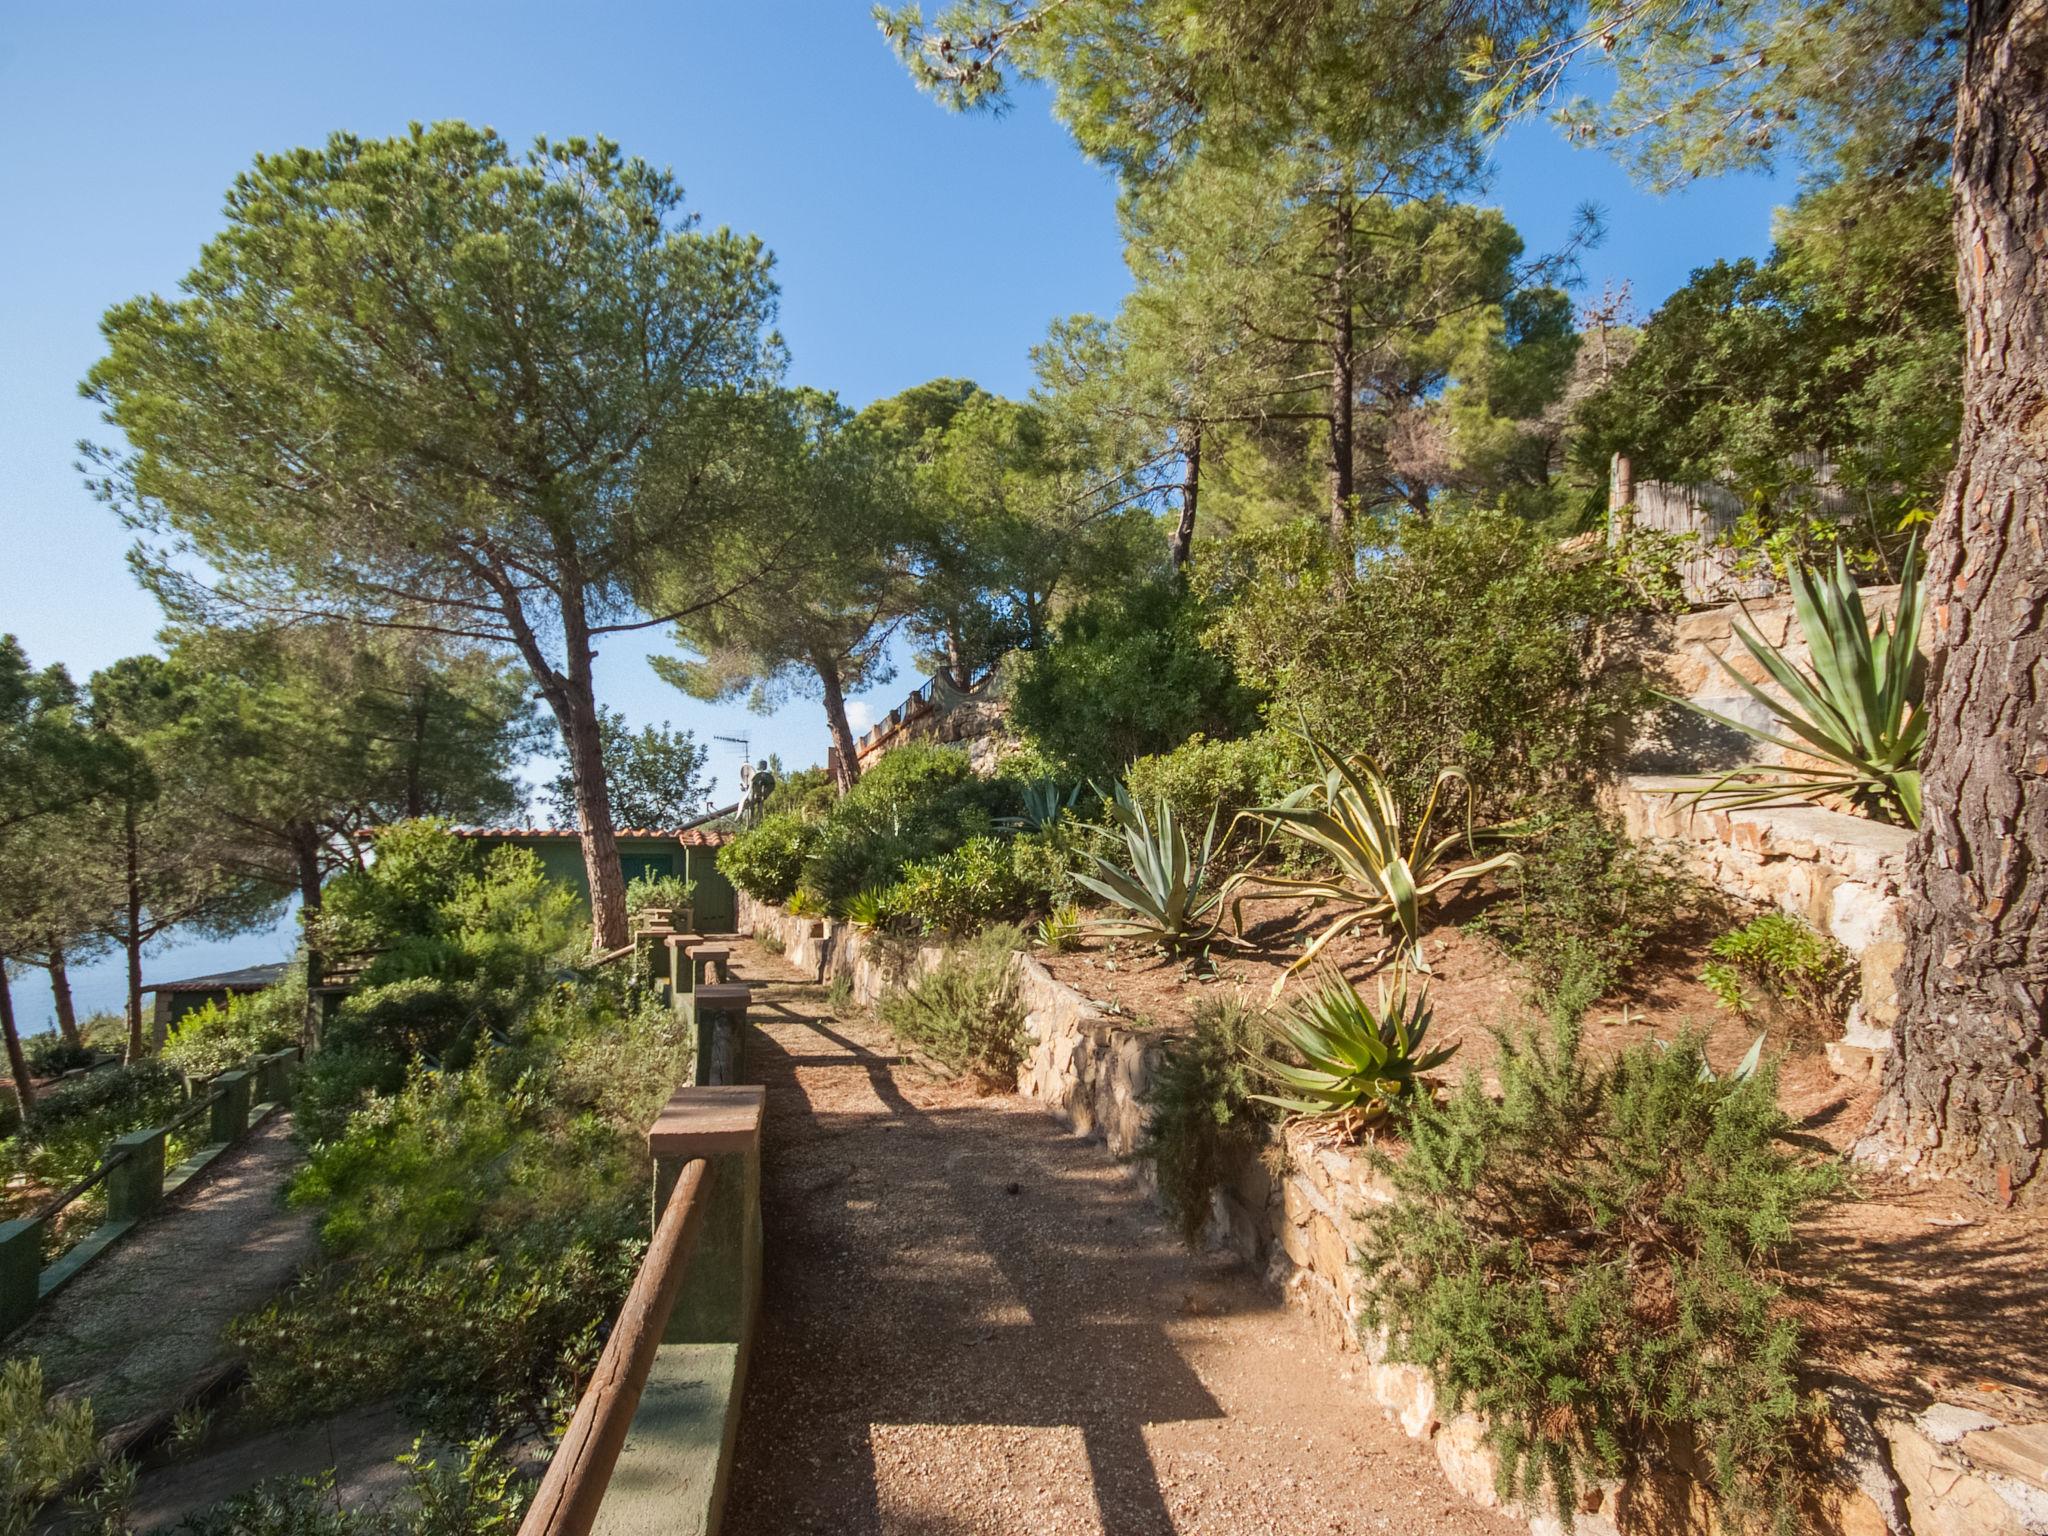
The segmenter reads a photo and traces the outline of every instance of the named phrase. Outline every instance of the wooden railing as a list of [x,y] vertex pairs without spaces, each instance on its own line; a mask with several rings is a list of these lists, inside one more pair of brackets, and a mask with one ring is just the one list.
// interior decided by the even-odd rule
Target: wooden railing
[[594,1525],[667,1327],[705,1220],[713,1174],[706,1160],[687,1162],[668,1199],[655,1234],[588,1385],[521,1526],[519,1536],[588,1536]]
[[[289,1094],[288,1071],[300,1052],[295,1046],[252,1059],[247,1067],[221,1073],[193,1092],[190,1103],[166,1123],[116,1137],[95,1168],[21,1218],[0,1223],[0,1337],[26,1321],[42,1302],[247,1133],[262,1118],[251,1114],[283,1105]],[[46,1236],[61,1213],[103,1182],[108,1186],[106,1219],[47,1265],[42,1262]],[[208,1118],[207,1143],[176,1168],[167,1170],[164,1150],[172,1135],[203,1116]]]

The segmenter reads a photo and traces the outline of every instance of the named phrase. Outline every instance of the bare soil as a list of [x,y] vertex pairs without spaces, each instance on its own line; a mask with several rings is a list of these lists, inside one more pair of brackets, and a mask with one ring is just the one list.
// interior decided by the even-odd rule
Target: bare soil
[[[2048,1351],[2039,1344],[2043,1318],[2048,1318],[2048,1223],[2038,1213],[2010,1212],[1948,1185],[1928,1185],[1851,1166],[1851,1196],[1809,1223],[1793,1282],[1816,1373],[1856,1384],[1883,1405],[1914,1413],[1936,1400],[1964,1403],[1997,1417],[2026,1422],[2048,1417]],[[1846,1154],[1861,1133],[1877,1097],[1877,1085],[1837,1077],[1824,1054],[1828,1033],[1809,1022],[1775,1018],[1763,1026],[1727,1013],[1697,978],[1711,930],[1679,934],[1649,957],[1628,984],[1589,1012],[1585,1039],[1598,1055],[1690,1029],[1705,1035],[1710,1060],[1725,1069],[1739,1060],[1762,1027],[1779,1062],[1780,1102],[1803,1133],[1834,1154]],[[1268,903],[1246,946],[1216,946],[1206,960],[1171,961],[1130,942],[1087,939],[1070,954],[1039,956],[1054,975],[1146,1033],[1183,1032],[1205,1000],[1233,992],[1254,1008],[1271,1006],[1273,986],[1334,912],[1300,902]],[[1537,1021],[1525,970],[1490,941],[1462,929],[1484,907],[1484,895],[1450,904],[1425,940],[1437,1038],[1462,1042],[1443,1078],[1488,1070],[1497,1053],[1490,1029]],[[1323,953],[1352,981],[1369,992],[1383,942],[1371,928],[1331,944]]]
[[902,1057],[877,1024],[830,1013],[824,991],[754,944],[741,944],[734,962],[755,988],[750,1075],[769,1086],[763,1185],[768,1255],[764,1316],[750,1371],[726,1530],[740,1536],[978,1533],[1408,1533],[1412,1536],[1474,1536],[1522,1529],[1495,1513],[1468,1507],[1446,1485],[1429,1451],[1391,1426],[1364,1391],[1357,1358],[1335,1355],[1312,1325],[1219,1255],[1190,1256],[1168,1232],[1128,1173],[1027,1102],[935,1078]]

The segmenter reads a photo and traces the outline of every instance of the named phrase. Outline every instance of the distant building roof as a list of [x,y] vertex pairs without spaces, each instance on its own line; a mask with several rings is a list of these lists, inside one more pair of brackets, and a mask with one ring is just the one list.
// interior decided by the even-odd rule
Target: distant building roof
[[242,992],[262,990],[276,983],[287,969],[287,964],[280,962],[179,980],[154,983],[141,988],[145,992]]
[[[615,839],[672,842],[687,847],[719,847],[731,839],[733,833],[694,823],[687,827],[675,829],[619,828],[614,831]],[[549,827],[500,827],[473,825],[455,825],[447,829],[452,836],[472,840],[574,840],[580,836],[575,830]],[[360,832],[361,841],[371,841],[386,829],[380,827],[369,827]],[[702,819],[708,821],[733,812],[733,808]]]

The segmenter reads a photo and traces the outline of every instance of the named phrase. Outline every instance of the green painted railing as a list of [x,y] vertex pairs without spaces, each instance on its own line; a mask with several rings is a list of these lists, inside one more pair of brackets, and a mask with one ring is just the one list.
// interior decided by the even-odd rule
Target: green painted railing
[[[55,1195],[28,1216],[0,1224],[0,1338],[24,1324],[44,1302],[289,1099],[290,1070],[300,1054],[297,1046],[253,1058],[248,1067],[218,1074],[168,1123],[117,1136],[94,1170]],[[48,1264],[43,1263],[44,1240],[51,1223],[66,1209],[102,1183],[107,1191],[106,1220]],[[176,1166],[166,1167],[166,1146],[174,1133],[204,1118],[208,1140]]]

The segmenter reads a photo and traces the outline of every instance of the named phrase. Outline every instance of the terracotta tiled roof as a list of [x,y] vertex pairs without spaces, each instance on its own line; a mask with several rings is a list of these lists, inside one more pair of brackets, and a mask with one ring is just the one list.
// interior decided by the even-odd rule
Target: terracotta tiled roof
[[[684,829],[617,828],[614,833],[615,838],[648,841],[671,841],[687,847],[718,847],[730,840],[732,833],[704,827]],[[458,825],[447,828],[451,835],[461,838],[479,840],[500,839],[537,840],[576,839],[579,835],[575,830],[549,827],[505,827]],[[382,829],[373,827],[365,830],[362,835],[365,840],[373,839]]]

